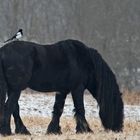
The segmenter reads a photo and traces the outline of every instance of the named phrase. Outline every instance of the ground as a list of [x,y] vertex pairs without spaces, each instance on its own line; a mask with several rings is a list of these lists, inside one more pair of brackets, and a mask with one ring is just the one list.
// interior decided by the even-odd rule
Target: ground
[[[45,135],[47,127],[50,121],[51,117],[51,113],[53,108],[54,99],[54,94],[52,93],[46,94],[42,94],[38,93],[36,94],[26,93],[26,91],[24,91],[21,96],[19,102],[21,110],[21,115],[25,124],[30,131],[32,135],[31,136],[15,135],[7,137],[4,137],[0,136],[0,140],[52,140],[86,140],[125,140],[123,139],[130,140],[139,140],[140,138],[140,94],[133,94],[125,93],[123,99],[124,97],[125,106],[124,110],[125,116],[124,128],[122,133],[106,132],[103,128],[100,122],[100,120],[98,114],[98,106],[95,100],[93,100],[92,96],[88,94],[89,95],[85,95],[85,99],[84,104],[85,102],[86,117],[90,125],[90,126],[94,132],[93,134],[75,134],[75,122],[73,118],[73,103],[70,95],[67,97],[63,114],[61,118],[62,135]],[[12,122],[12,130],[14,134],[14,129],[13,120]]]

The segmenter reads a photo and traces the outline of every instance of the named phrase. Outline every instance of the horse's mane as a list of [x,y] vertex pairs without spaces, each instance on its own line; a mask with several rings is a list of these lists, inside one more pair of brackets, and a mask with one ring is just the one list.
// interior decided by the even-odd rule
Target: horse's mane
[[[92,59],[94,66],[95,75],[97,87],[96,96],[97,94],[97,100],[100,107],[100,113],[99,113],[103,124],[105,128],[110,129],[110,127],[113,131],[113,129],[116,131],[121,129],[123,125],[123,103],[121,97],[121,93],[119,89],[119,87],[117,83],[116,78],[114,74],[111,69],[98,52],[94,49],[90,49],[90,51]],[[113,115],[110,115],[111,114]]]

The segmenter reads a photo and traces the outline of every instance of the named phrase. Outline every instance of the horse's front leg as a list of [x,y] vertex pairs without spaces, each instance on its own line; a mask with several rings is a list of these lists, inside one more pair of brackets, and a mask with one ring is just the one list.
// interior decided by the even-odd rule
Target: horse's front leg
[[68,93],[67,92],[65,93],[61,93],[63,92],[59,93],[59,92],[57,93],[56,93],[54,106],[53,109],[54,109],[52,113],[53,113],[52,119],[49,125],[47,130],[47,134],[59,134],[63,133],[61,131],[61,127],[59,126],[60,118],[62,114],[65,102],[66,97]]
[[5,104],[4,113],[3,121],[1,123],[0,133],[3,135],[10,135],[11,134],[11,130],[10,125],[11,115],[14,111],[15,110],[16,104],[17,103],[20,96],[20,92],[10,91],[10,95],[9,95],[7,100]]
[[83,96],[84,92],[84,88],[82,85],[80,86],[74,90],[72,92],[72,96],[74,104],[75,110],[75,117],[77,125],[76,128],[76,133],[82,133],[89,132],[93,132],[90,128],[86,120],[85,115],[84,103],[83,99],[84,101]]
[[13,114],[15,125],[15,133],[20,134],[30,135],[30,133],[26,127],[23,123],[21,117],[20,118],[19,104],[17,103],[14,111]]

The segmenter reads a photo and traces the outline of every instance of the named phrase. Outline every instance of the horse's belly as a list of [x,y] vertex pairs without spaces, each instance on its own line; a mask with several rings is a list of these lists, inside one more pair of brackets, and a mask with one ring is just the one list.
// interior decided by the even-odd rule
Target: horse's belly
[[56,81],[52,83],[53,82],[37,82],[33,81],[29,84],[29,88],[30,88],[37,91],[42,92],[49,92],[58,91],[69,90],[69,85],[67,84],[66,86],[65,82],[60,84],[61,83],[57,83]]
[[45,92],[50,91],[61,91],[68,90],[68,91],[83,81],[84,79],[83,80],[84,75],[77,65],[76,64],[78,63],[74,62],[76,63],[74,66],[74,63],[70,65],[66,65],[62,67],[62,64],[57,64],[57,66],[53,64],[49,65],[41,66],[43,67],[38,67],[38,69],[34,71],[33,72],[32,77],[29,83],[29,87],[33,89],[34,90]]
[[53,91],[68,90],[71,86],[69,80],[69,76],[65,75],[65,76],[60,73],[60,75],[58,75],[55,73],[51,74],[53,73],[48,73],[50,74],[43,74],[45,75],[40,74],[36,74],[38,75],[32,77],[29,83],[29,87],[34,90],[42,92],[49,92]]

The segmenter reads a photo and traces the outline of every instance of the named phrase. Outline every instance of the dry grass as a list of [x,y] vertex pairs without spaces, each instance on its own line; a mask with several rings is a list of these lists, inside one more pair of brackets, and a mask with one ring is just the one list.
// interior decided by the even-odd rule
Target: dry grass
[[[123,132],[119,133],[115,133],[111,131],[108,132],[104,131],[104,130],[99,120],[94,118],[87,118],[88,122],[89,122],[90,126],[94,132],[93,134],[75,134],[75,121],[71,118],[64,118],[64,116],[61,120],[62,132],[64,134],[60,135],[45,135],[47,127],[50,121],[50,118],[36,117],[32,117],[34,116],[30,117],[24,117],[23,120],[25,124],[28,128],[30,131],[32,135],[30,136],[20,135],[16,135],[5,137],[0,136],[0,140],[140,140],[140,121],[134,120],[125,120],[124,123],[124,127]],[[140,92],[134,92],[130,93],[128,90],[124,90],[123,93],[123,99],[125,104],[134,105],[140,105]],[[14,126],[12,126],[12,130],[14,130]],[[51,92],[50,97],[52,94]]]
[[140,105],[140,92],[136,92],[132,91],[131,92],[127,90],[124,90],[123,93],[123,99],[125,104],[130,105]]
[[46,129],[50,121],[50,118],[36,117],[24,117],[23,120],[32,134],[31,136],[20,135],[16,135],[5,137],[0,137],[0,140],[126,140],[139,140],[140,138],[140,122],[132,121],[125,121],[124,125],[124,129],[122,133],[116,133],[109,131],[111,132],[105,132],[102,126],[101,125],[100,121],[93,118],[87,118],[91,127],[94,132],[93,134],[75,134],[75,123],[73,119],[71,118],[62,118],[61,121],[62,130],[63,134],[61,135],[45,135]]

